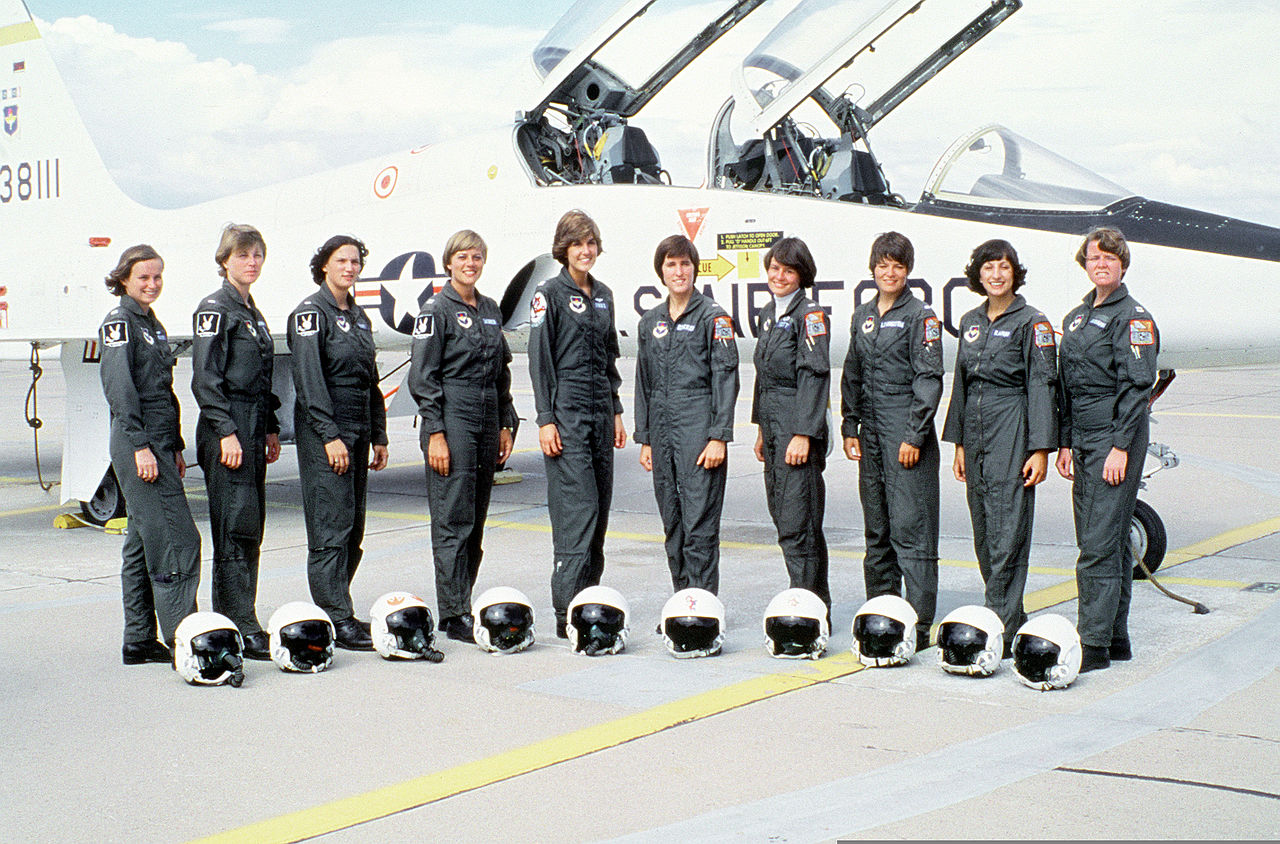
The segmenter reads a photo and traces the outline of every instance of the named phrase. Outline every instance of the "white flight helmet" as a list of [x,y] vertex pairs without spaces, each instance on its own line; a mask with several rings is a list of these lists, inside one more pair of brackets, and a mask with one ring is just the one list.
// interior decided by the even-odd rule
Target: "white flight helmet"
[[236,627],[227,617],[215,612],[194,612],[180,622],[175,632],[174,645],[174,668],[185,681],[193,685],[217,685],[228,684],[234,687],[240,687],[244,681],[243,662],[243,639]]
[[868,667],[883,667],[903,665],[909,662],[915,654],[916,646],[915,626],[918,620],[916,612],[906,600],[894,595],[881,595],[866,601],[855,615],[852,628],[854,642],[852,648],[862,664]]
[[789,588],[775,596],[768,605],[763,620],[766,650],[774,657],[817,659],[824,655],[830,632],[826,604],[814,592],[801,588]]
[[473,602],[474,636],[477,645],[486,651],[507,654],[519,652],[535,642],[533,605],[520,590],[510,587],[494,587],[487,590]]
[[268,628],[271,658],[283,672],[317,673],[331,666],[334,654],[334,627],[330,619],[319,607],[304,601],[289,602],[276,610],[269,619]]
[[375,650],[385,659],[427,660],[436,664],[444,660],[444,654],[433,647],[434,639],[434,629],[432,616],[426,603],[415,595],[405,592],[391,592],[383,595],[374,602],[371,611],[371,635]]
[[688,588],[677,592],[665,603],[662,613],[661,633],[664,643],[672,655],[678,658],[713,656],[720,653],[725,634],[725,609],[721,601],[709,591],[697,588]]
[[590,656],[618,653],[624,649],[629,631],[628,621],[630,616],[629,605],[621,593],[612,588],[598,585],[585,588],[575,596],[568,608],[566,630],[572,651]]
[[1003,652],[1003,625],[998,616],[987,607],[978,605],[966,605],[953,610],[941,622],[938,633],[938,655],[940,668],[949,673],[976,676],[988,676],[995,673],[999,667]]
[[1025,685],[1038,690],[1062,689],[1068,686],[1078,677],[1082,656],[1081,640],[1074,626],[1065,617],[1055,614],[1046,614],[1028,620],[1018,631],[1014,638],[1012,648],[1015,673]]

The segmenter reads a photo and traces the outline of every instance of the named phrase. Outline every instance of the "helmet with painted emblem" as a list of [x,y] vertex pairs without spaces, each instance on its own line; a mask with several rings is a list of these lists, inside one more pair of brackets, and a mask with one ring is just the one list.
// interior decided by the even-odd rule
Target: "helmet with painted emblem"
[[1038,690],[1062,689],[1068,687],[1078,676],[1082,658],[1081,640],[1074,626],[1069,620],[1060,615],[1051,613],[1035,617],[1023,624],[1014,637],[1012,649],[1015,673],[1025,685]]
[[938,655],[940,668],[949,673],[976,676],[989,676],[998,670],[1003,653],[1003,624],[995,613],[985,606],[967,605],[953,610],[940,623],[938,633]]
[[854,652],[866,667],[885,667],[903,665],[909,662],[915,654],[916,646],[915,626],[918,620],[916,612],[906,600],[894,595],[881,595],[866,601],[855,615],[852,628]]
[[185,681],[193,685],[218,685],[227,684],[238,688],[243,682],[243,639],[236,627],[227,617],[215,612],[195,612],[184,618],[175,631],[174,644],[174,668]]
[[572,651],[590,656],[620,653],[625,647],[629,632],[629,606],[623,595],[613,588],[596,585],[582,590],[570,603],[567,614],[566,631]]
[[330,667],[334,656],[334,624],[319,607],[304,601],[297,601],[284,604],[274,612],[268,622],[271,659],[282,671],[302,673],[317,673]]
[[510,587],[494,587],[487,590],[473,602],[474,636],[477,645],[486,651],[505,654],[516,653],[529,647],[535,641],[533,605],[520,590]]
[[725,608],[717,596],[707,590],[696,588],[688,588],[677,592],[665,603],[662,614],[661,633],[664,643],[672,655],[678,658],[713,656],[720,653],[724,639],[725,627]]
[[817,659],[824,655],[829,636],[828,608],[814,592],[800,588],[790,588],[776,595],[768,605],[763,620],[766,650],[773,657]]
[[377,599],[371,609],[371,636],[375,650],[385,659],[426,660],[435,663],[441,662],[445,656],[434,647],[434,628],[432,616],[427,605],[418,596],[405,592],[390,592]]

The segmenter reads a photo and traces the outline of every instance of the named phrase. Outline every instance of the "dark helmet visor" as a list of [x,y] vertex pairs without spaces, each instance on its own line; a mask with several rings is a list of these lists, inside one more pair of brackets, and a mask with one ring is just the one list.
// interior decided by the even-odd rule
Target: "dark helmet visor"
[[942,652],[944,663],[953,666],[969,666],[974,664],[978,657],[987,646],[988,637],[986,632],[972,625],[958,622],[948,622],[941,625],[938,638],[938,645]]
[[324,664],[331,656],[333,640],[329,624],[320,619],[307,619],[282,627],[279,633],[280,642],[290,653],[293,663],[299,667],[308,668]]
[[200,633],[190,640],[191,653],[196,657],[202,679],[215,680],[227,671],[233,671],[243,663],[238,635],[235,630],[223,628]]
[[774,643],[775,653],[791,656],[802,655],[810,652],[821,634],[821,625],[818,619],[796,616],[774,616],[766,619],[765,624],[766,636]]
[[873,658],[885,658],[892,657],[896,646],[904,640],[906,630],[903,622],[878,614],[857,615],[854,622],[854,637],[858,642],[862,655]]
[[1046,681],[1049,670],[1059,663],[1061,652],[1060,646],[1049,640],[1033,635],[1019,634],[1015,636],[1012,649],[1014,658],[1015,669],[1019,675],[1031,682],[1037,683]]
[[720,625],[717,619],[697,616],[681,616],[667,618],[664,623],[664,631],[677,652],[688,652],[711,649],[719,635]]

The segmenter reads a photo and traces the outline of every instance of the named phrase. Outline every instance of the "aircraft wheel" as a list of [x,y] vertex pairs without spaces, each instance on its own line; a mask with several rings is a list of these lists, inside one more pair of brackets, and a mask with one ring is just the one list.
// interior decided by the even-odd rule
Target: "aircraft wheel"
[[1135,580],[1146,579],[1146,575],[1136,561],[1141,558],[1151,572],[1155,572],[1161,564],[1167,549],[1167,534],[1162,521],[1154,509],[1143,501],[1137,500],[1130,528],[1130,545],[1133,558],[1133,576]]
[[109,467],[99,486],[90,500],[80,502],[81,511],[85,518],[96,525],[105,525],[109,520],[126,515],[126,502],[113,469]]

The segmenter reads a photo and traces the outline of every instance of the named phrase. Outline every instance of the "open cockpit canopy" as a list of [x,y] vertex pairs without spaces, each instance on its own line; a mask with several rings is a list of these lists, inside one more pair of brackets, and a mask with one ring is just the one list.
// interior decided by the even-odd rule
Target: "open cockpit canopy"
[[920,87],[1021,7],[1019,0],[802,0],[744,59],[732,78],[734,98],[723,106],[713,126],[709,151],[710,183],[718,187],[802,194],[873,204],[904,204],[889,188],[888,181],[866,138],[869,130]]
[[721,36],[765,1],[753,0],[578,0],[534,48],[533,65],[544,81],[538,105],[518,116],[516,143],[535,181],[547,184],[614,183],[657,183],[664,180],[660,157],[642,130],[627,123],[674,77]]

